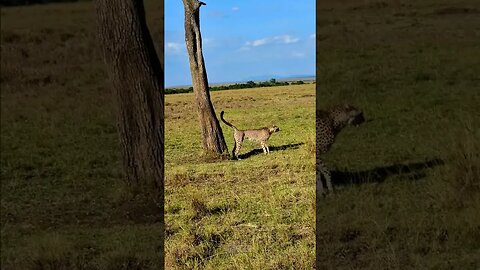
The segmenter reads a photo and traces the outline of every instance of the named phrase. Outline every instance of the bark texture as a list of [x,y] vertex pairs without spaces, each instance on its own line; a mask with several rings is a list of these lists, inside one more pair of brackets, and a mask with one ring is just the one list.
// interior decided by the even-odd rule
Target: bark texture
[[189,61],[196,106],[202,131],[202,142],[204,150],[218,154],[228,153],[228,151],[221,127],[215,113],[210,97],[207,75],[202,50],[202,41],[200,29],[199,10],[204,3],[197,0],[183,0],[185,11],[185,37],[187,50],[189,57]]
[[118,128],[121,144],[124,170],[127,183],[136,191],[140,191],[153,198],[159,207],[163,210],[164,142],[164,105],[163,92],[164,86],[163,69],[155,50],[153,42],[146,24],[143,0],[95,0],[97,19],[97,31],[103,54],[118,106]]

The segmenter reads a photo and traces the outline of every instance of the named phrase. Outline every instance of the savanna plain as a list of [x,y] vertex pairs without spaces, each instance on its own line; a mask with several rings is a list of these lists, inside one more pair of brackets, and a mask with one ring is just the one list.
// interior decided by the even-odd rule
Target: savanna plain
[[[218,111],[224,110],[226,120],[241,129],[261,127],[274,124],[280,127],[280,132],[273,134],[269,141],[270,154],[265,155],[257,143],[245,141],[240,152],[241,161],[215,161],[202,154],[197,116],[192,104],[193,94],[166,95],[166,132],[165,136],[166,178],[166,265],[193,268],[200,266],[210,269],[311,269],[315,261],[314,237],[315,233],[315,168],[314,164],[315,150],[315,84],[307,84],[238,90],[212,92],[212,100]],[[222,123],[223,130],[229,150],[233,150],[233,131]]]
[[329,196],[318,196],[316,211],[317,243],[317,269],[480,269],[480,114],[478,105],[480,101],[480,47],[478,41],[480,30],[480,5],[477,1],[328,1],[317,1],[317,108],[323,109],[333,104],[347,102],[362,108],[367,121],[359,127],[345,129],[339,136],[331,151],[322,158],[331,167],[336,194]]
[[[272,135],[269,142],[271,153],[265,156],[256,144],[247,141],[242,148],[243,160],[239,161],[213,159],[202,155],[200,130],[194,110],[192,94],[167,95],[165,99],[165,229],[162,225],[157,206],[139,195],[131,194],[123,182],[119,142],[116,130],[116,107],[95,37],[93,2],[74,3],[1,8],[1,269],[161,269],[163,260],[161,238],[165,237],[165,266],[169,269],[312,269],[315,259],[315,199],[314,170],[315,137],[314,132],[315,84],[212,92],[212,100],[218,113],[224,109],[226,119],[240,128],[257,128],[272,124],[278,125],[281,131]],[[159,52],[159,42],[163,36],[160,8],[157,1],[146,1],[147,19]],[[221,124],[230,152],[233,146],[232,130]]]

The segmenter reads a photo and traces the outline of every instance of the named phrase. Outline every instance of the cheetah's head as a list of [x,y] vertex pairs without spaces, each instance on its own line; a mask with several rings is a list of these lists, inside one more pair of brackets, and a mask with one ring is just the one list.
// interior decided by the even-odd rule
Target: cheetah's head
[[348,117],[347,123],[350,125],[355,126],[355,127],[358,126],[364,122],[365,122],[365,119],[362,111],[358,109],[353,106],[349,105],[345,105],[344,108],[345,111],[343,111],[347,114],[346,117]]
[[270,135],[271,134],[275,132],[279,132],[280,131],[279,127],[278,127],[274,125],[270,127],[269,128]]
[[334,121],[334,126],[338,129],[340,129],[347,125],[357,126],[365,122],[365,119],[362,111],[351,105],[345,104],[347,105],[339,106],[337,107],[332,110],[330,114],[332,118]]

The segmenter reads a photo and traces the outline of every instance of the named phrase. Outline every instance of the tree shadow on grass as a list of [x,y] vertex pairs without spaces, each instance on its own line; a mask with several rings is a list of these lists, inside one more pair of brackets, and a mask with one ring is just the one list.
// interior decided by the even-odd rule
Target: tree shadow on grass
[[[306,144],[302,142],[300,143],[290,144],[286,145],[276,146],[269,146],[269,150],[272,152],[273,151],[285,150],[290,149],[298,149],[300,145]],[[261,149],[254,149],[244,154],[240,154],[239,157],[241,159],[245,159],[255,155],[263,154],[263,150]]]
[[389,177],[395,175],[410,175],[410,179],[417,180],[426,177],[425,169],[432,168],[438,166],[443,165],[444,161],[440,159],[433,159],[423,162],[418,162],[406,164],[396,164],[389,166],[379,167],[368,170],[354,172],[334,170],[331,170],[332,180],[335,185],[342,185],[355,184],[370,183],[374,182],[379,183],[384,182]]

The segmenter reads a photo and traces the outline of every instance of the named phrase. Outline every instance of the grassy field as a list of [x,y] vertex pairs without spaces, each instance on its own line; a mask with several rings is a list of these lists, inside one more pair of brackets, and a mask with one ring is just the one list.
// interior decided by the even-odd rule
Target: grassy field
[[[133,203],[123,187],[119,147],[115,119],[115,107],[95,38],[93,2],[71,3],[1,9],[1,249],[2,269],[158,269],[161,261],[161,241],[163,233],[158,214],[153,206]],[[157,1],[148,1],[149,21],[154,40],[159,41],[163,34],[160,28],[159,6]]]
[[336,1],[322,0],[317,5],[317,30],[318,84],[317,107],[322,108],[347,101],[363,109],[368,122],[357,128],[350,128],[341,133],[331,152],[323,157],[332,169],[336,194],[317,200],[317,269],[480,269],[480,261],[480,84],[480,47],[478,41],[480,26],[480,6],[478,1]]
[[[246,141],[241,150],[241,161],[210,162],[202,156],[197,116],[192,104],[193,94],[182,94],[166,96],[166,130],[165,137],[166,181],[166,264],[167,268],[181,267],[189,269],[202,266],[208,269],[292,269],[311,269],[314,264],[314,242],[315,228],[314,223],[315,195],[314,178],[315,128],[314,124],[315,84],[298,85],[240,90],[231,90],[212,93],[212,100],[218,112],[224,109],[226,120],[241,128],[257,128],[273,124],[279,126],[281,131],[272,135],[269,143],[271,152],[267,157],[256,143]],[[231,129],[221,123],[229,149],[233,150],[233,134]]]

